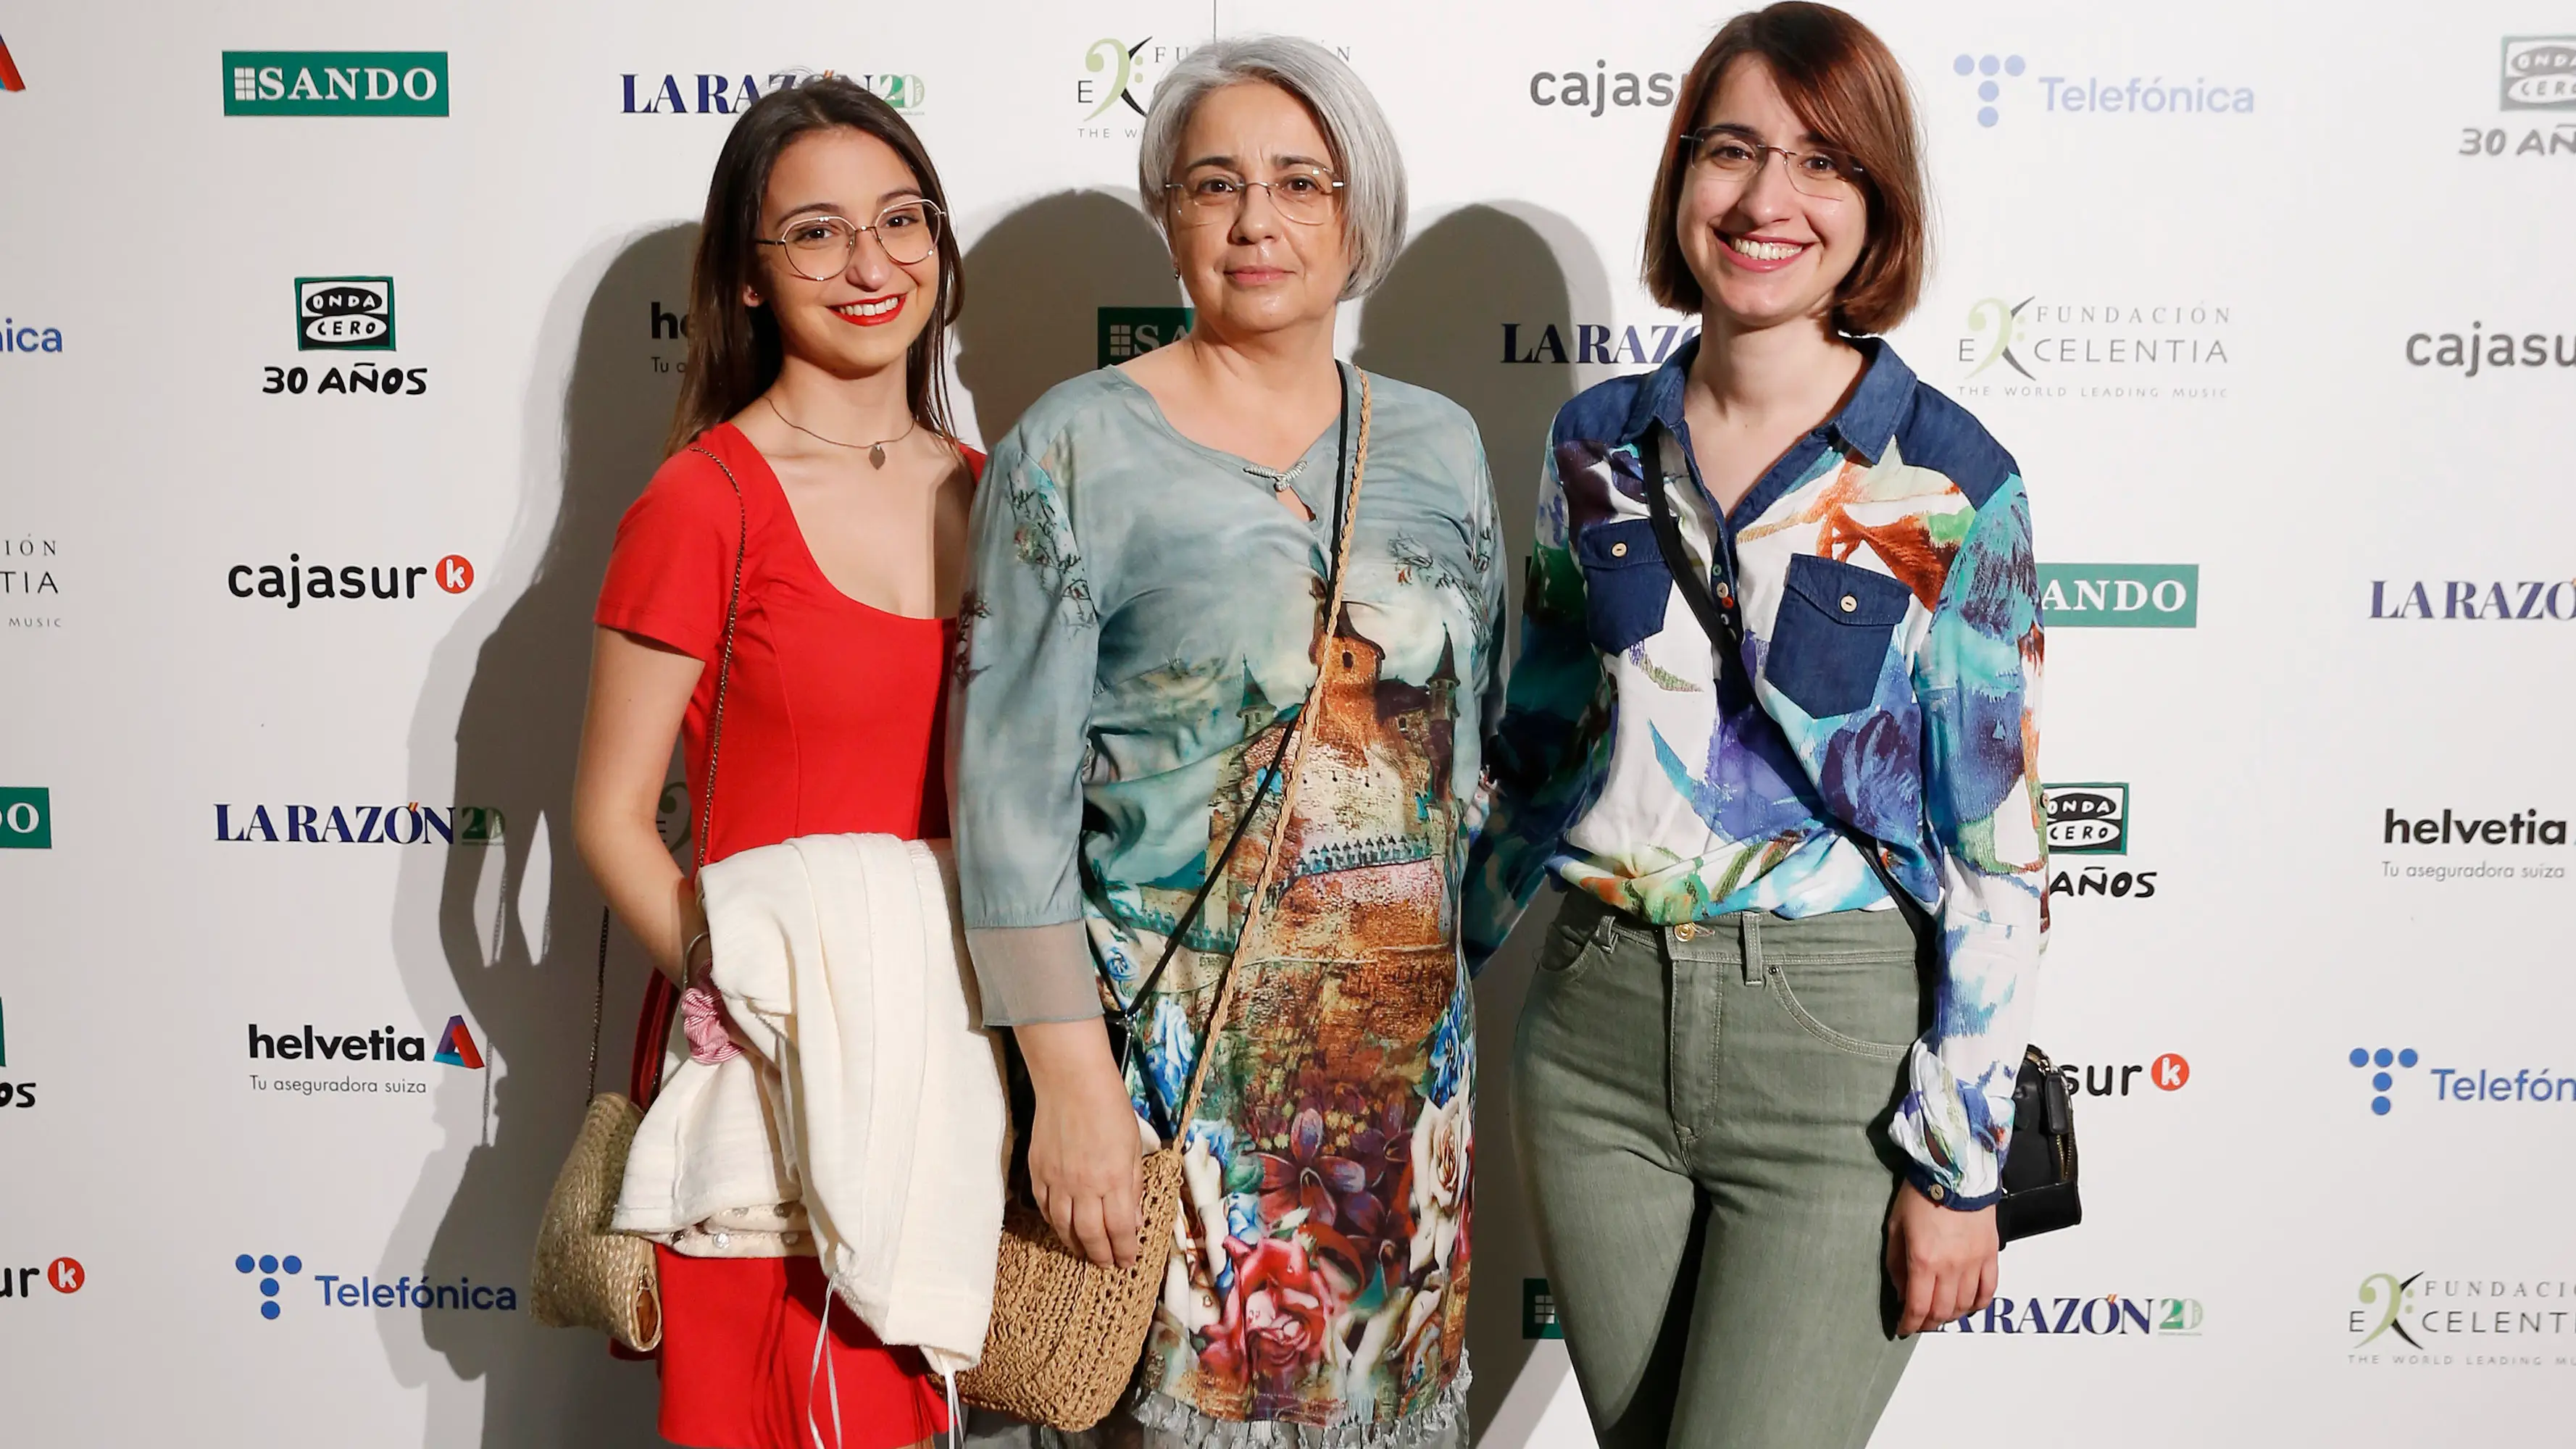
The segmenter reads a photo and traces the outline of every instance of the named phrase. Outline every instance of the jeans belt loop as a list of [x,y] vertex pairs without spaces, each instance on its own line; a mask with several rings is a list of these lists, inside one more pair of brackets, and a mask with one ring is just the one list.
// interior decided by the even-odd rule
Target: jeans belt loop
[[1739,915],[1741,938],[1741,953],[1744,982],[1749,985],[1763,985],[1765,980],[1765,965],[1762,952],[1760,929],[1761,912],[1748,910]]

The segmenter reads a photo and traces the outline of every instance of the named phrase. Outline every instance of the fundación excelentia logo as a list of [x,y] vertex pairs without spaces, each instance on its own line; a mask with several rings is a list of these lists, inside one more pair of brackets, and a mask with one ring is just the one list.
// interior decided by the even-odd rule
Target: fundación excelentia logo
[[447,54],[443,52],[225,51],[222,55],[224,78],[224,113],[228,116],[331,116],[442,117],[449,115]]
[[2348,1311],[2347,1334],[2359,1336],[2349,1351],[2349,1362],[2365,1365],[2394,1364],[2412,1367],[2536,1368],[2567,1365],[2563,1346],[2543,1354],[2541,1344],[2510,1340],[2563,1339],[2576,1334],[2576,1308],[2567,1301],[2576,1294],[2576,1284],[2563,1278],[2513,1279],[2490,1276],[2445,1276],[2421,1270],[2404,1278],[2386,1271],[2366,1275],[2355,1292],[2359,1306]]
[[1955,360],[1969,368],[1955,389],[1961,397],[2140,402],[2218,400],[2228,395],[2232,306],[2203,299],[2127,296],[2079,287],[2059,294],[2031,293],[2015,303],[2002,294],[1981,298],[1968,309]]
[[[418,1311],[516,1311],[519,1299],[514,1285],[477,1284],[462,1274],[452,1282],[434,1282],[425,1272],[416,1280],[407,1274],[392,1282],[380,1282],[367,1275],[353,1277],[317,1272],[306,1280],[318,1289],[322,1308],[407,1309]],[[256,1279],[260,1318],[274,1322],[281,1318],[287,1290],[295,1285],[283,1280],[305,1278],[305,1263],[298,1254],[240,1254],[232,1262],[237,1274]]]
[[2199,569],[2197,564],[2041,564],[2037,568],[2044,627],[2051,630],[2063,628],[2196,628]]
[[[2032,78],[2043,91],[2043,113],[2086,113],[2149,117],[2249,114],[2255,109],[2254,91],[2196,76],[2186,80],[2159,75],[2112,78],[2041,75]],[[1958,54],[1951,63],[1954,74],[1972,82],[1979,106],[1975,118],[1984,128],[1998,125],[2007,93],[2020,89],[2019,80],[2033,68],[2021,55]]]
[[2345,1058],[2350,1068],[2366,1073],[2371,1114],[2384,1117],[2392,1113],[2401,1082],[2428,1080],[2434,1085],[2436,1102],[2542,1105],[2576,1105],[2576,1074],[2553,1076],[2550,1067],[2528,1068],[2424,1066],[2422,1078],[2399,1074],[2413,1072],[2425,1060],[2416,1049],[2353,1048]]

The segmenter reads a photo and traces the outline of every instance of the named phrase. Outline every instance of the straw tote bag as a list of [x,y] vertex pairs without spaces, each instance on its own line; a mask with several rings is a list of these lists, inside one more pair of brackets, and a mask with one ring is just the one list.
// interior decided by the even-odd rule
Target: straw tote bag
[[[598,1328],[629,1353],[650,1353],[661,1341],[661,1317],[654,1243],[647,1238],[611,1230],[610,1223],[622,1185],[632,1138],[659,1089],[667,1035],[678,990],[661,971],[651,975],[637,1034],[630,1095],[596,1093],[544,1209],[532,1257],[530,1309],[547,1326]],[[735,490],[741,518],[710,730],[707,789],[698,824],[694,878],[705,867],[731,654],[739,608],[747,533],[747,512],[738,483],[722,459],[701,446],[692,448],[717,464]],[[590,1055],[590,1084],[595,1090],[609,923],[603,911]]]
[[[1282,744],[1290,759],[1269,844],[1236,947],[1224,970],[1173,1140],[1143,1159],[1138,1256],[1129,1268],[1100,1267],[1062,1245],[1037,1207],[1016,1196],[1006,1207],[992,1318],[981,1362],[959,1380],[965,1401],[1062,1431],[1088,1430],[1112,1410],[1137,1372],[1173,1245],[1182,1185],[1182,1137],[1196,1113],[1236,982],[1235,968],[1252,948],[1270,894],[1312,730],[1301,728],[1316,717],[1335,650],[1328,647],[1340,621],[1351,532],[1367,456],[1370,416],[1368,376],[1361,372],[1359,434],[1344,504],[1337,504],[1337,533],[1330,599],[1318,647],[1318,674],[1303,709]],[[1120,1015],[1132,1019],[1223,870],[1223,858],[1171,935],[1161,962]],[[1261,802],[1258,794],[1233,837],[1237,842]]]

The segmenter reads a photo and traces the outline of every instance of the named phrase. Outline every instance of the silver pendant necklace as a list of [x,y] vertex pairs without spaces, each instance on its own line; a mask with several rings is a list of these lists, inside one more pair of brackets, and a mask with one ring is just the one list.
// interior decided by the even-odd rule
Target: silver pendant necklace
[[801,425],[786,416],[769,395],[763,394],[763,400],[782,423],[799,432],[834,446],[851,449],[865,448],[870,466],[878,470],[884,466],[886,445],[898,442],[911,435],[918,427],[917,417],[903,432],[888,438],[865,444],[850,443],[827,437]]

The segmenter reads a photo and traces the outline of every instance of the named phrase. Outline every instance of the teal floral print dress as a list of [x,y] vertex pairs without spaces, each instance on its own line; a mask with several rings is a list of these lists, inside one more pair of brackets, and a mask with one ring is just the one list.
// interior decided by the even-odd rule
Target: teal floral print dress
[[[1283,748],[1328,648],[1340,656],[1311,741],[1272,904],[1213,1043],[1202,1039],[1267,844],[1274,787],[1143,1013],[1128,1085],[1142,1121],[1185,1142],[1185,1193],[1172,1262],[1130,1412],[1180,1442],[1361,1446],[1418,1442],[1453,1429],[1463,1404],[1465,1311],[1472,1238],[1473,1002],[1457,931],[1463,864],[1481,813],[1483,739],[1500,706],[1504,591],[1490,481],[1473,421],[1439,395],[1372,375],[1373,419],[1338,632],[1322,639],[1342,429],[1330,427],[1293,467],[1275,472],[1187,440],[1125,373],[1105,368],[1049,391],[996,448],[977,499],[953,712],[956,847],[964,914],[990,1023],[1075,1020],[1102,1012],[1104,975],[1131,1000]],[[1214,1062],[1198,1115],[1174,1127],[1201,1051]],[[1355,373],[1345,400],[1354,455],[1360,407]]]

